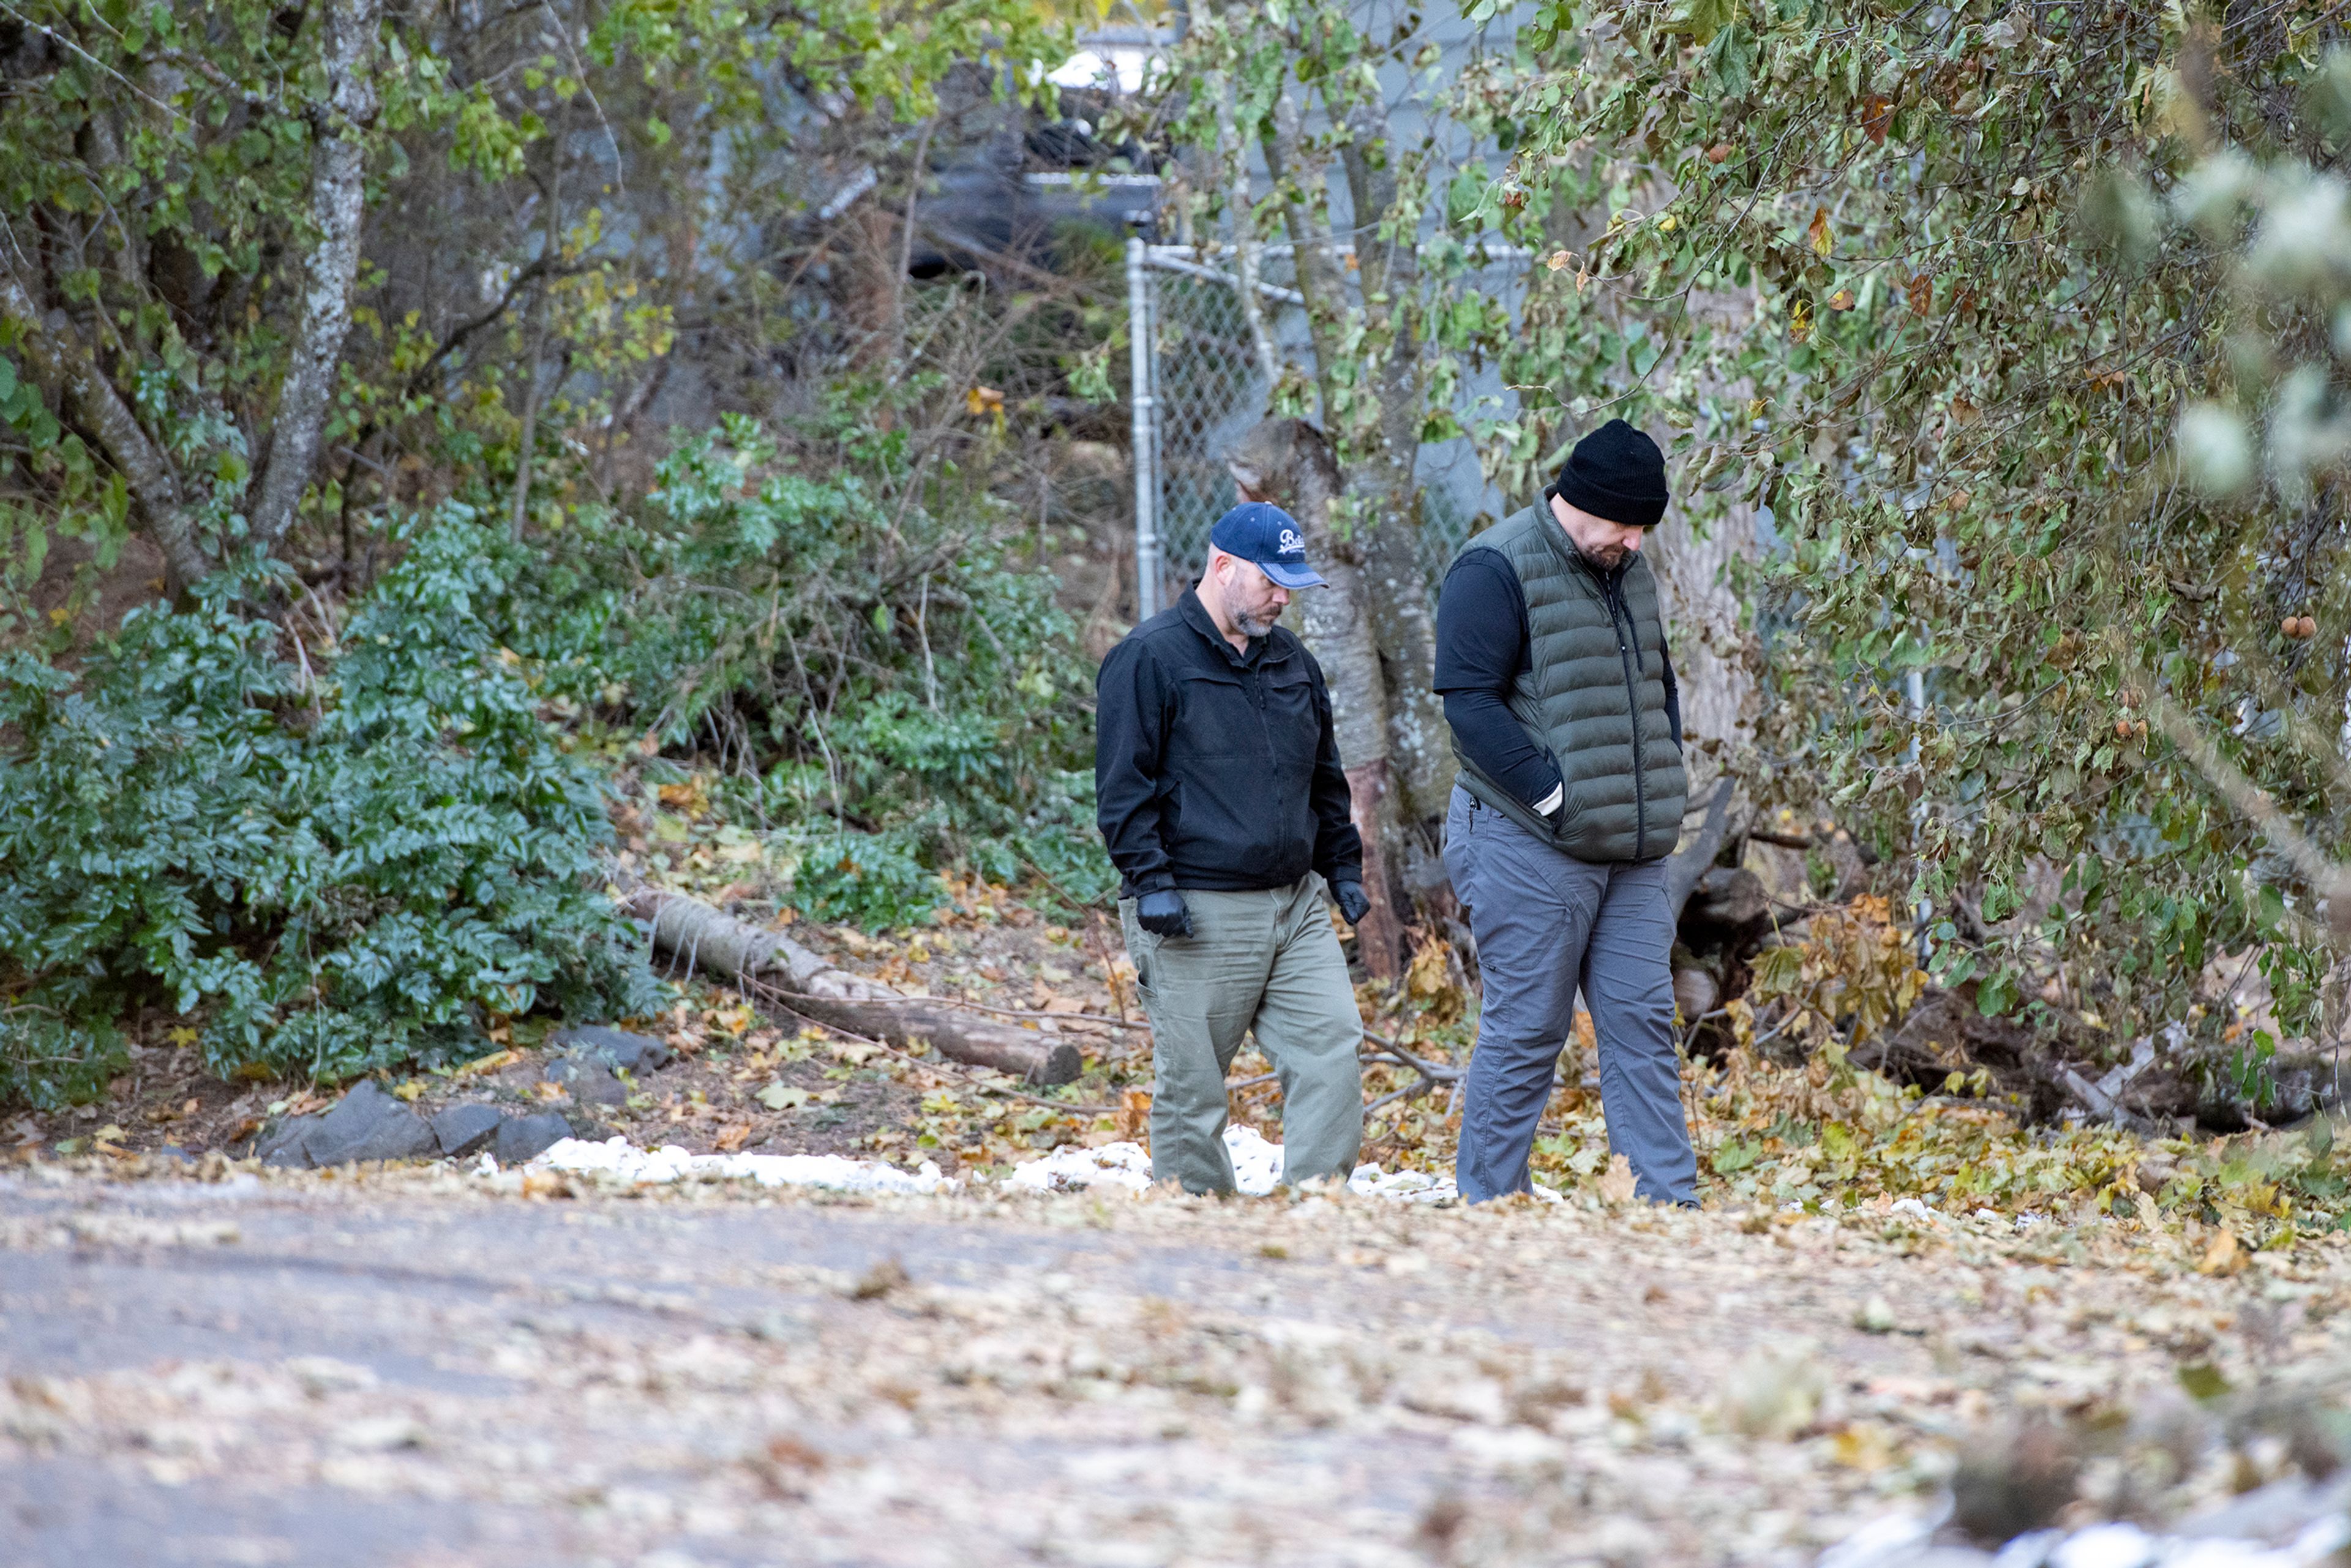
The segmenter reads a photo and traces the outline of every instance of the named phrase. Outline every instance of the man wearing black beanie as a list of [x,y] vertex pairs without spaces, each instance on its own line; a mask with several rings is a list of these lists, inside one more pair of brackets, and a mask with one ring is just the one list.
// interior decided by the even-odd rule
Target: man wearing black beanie
[[1458,1189],[1473,1203],[1530,1187],[1529,1157],[1580,989],[1596,1029],[1602,1097],[1612,1152],[1626,1155],[1642,1197],[1695,1205],[1695,1163],[1680,1099],[1669,959],[1676,925],[1667,904],[1664,859],[1676,849],[1687,791],[1678,701],[1653,577],[1640,554],[1646,530],[1660,522],[1669,497],[1657,444],[1620,419],[1579,441],[1541,501],[1468,542],[1447,570],[1437,613],[1435,688],[1443,695],[1459,768],[1446,829],[1445,861],[1477,940],[1483,994],[1479,1030],[1465,1092],[1457,1167]]

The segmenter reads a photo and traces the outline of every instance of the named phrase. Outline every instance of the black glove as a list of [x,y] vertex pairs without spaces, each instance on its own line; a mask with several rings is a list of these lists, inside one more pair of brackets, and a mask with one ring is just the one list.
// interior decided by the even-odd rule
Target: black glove
[[1165,937],[1175,936],[1190,937],[1193,932],[1187,910],[1179,893],[1170,889],[1146,893],[1141,895],[1136,905],[1137,923],[1145,930]]
[[1370,913],[1371,904],[1359,881],[1351,879],[1334,882],[1331,886],[1332,895],[1342,915],[1351,926],[1358,924]]

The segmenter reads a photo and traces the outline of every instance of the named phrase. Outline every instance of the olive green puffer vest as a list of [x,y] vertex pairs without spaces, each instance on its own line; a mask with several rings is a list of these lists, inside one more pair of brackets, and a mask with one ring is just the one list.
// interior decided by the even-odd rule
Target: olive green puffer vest
[[1525,509],[1468,542],[1463,549],[1494,549],[1509,562],[1525,594],[1529,630],[1529,662],[1513,681],[1507,705],[1535,742],[1550,750],[1565,785],[1564,805],[1548,820],[1482,774],[1455,744],[1461,782],[1476,798],[1578,860],[1597,862],[1641,862],[1667,854],[1676,849],[1688,786],[1666,703],[1664,640],[1654,576],[1636,554],[1609,581],[1577,553],[1545,504]]

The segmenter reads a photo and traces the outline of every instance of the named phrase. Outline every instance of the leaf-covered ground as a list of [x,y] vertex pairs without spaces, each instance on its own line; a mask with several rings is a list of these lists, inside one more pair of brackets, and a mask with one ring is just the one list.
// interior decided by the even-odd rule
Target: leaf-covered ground
[[[2351,1252],[2339,1237],[2213,1264],[2197,1241],[2110,1220],[2031,1228],[1865,1211],[1662,1213],[1592,1198],[1447,1209],[1314,1196],[1292,1201],[1006,1194],[983,1182],[945,1197],[847,1199],[720,1185],[628,1194],[529,1172],[484,1178],[445,1167],[251,1176],[213,1160],[203,1181],[154,1180],[160,1163],[89,1155],[0,1171],[0,1506],[16,1563],[689,1566],[730,1563],[1800,1564],[1873,1519],[1934,1509],[1954,1479],[1979,1539],[2055,1518],[2171,1520],[2332,1462],[2351,1302]],[[2032,1444],[1970,1436],[2033,1416],[2054,1423],[2059,1459],[2019,1467]]]
[[[1144,1137],[1151,1087],[1150,1046],[1115,925],[1102,915],[1057,920],[990,884],[959,883],[927,924],[879,935],[771,915],[837,963],[910,993],[958,1000],[978,1018],[1072,1037],[1086,1064],[1080,1082],[1040,1092],[1001,1074],[767,1015],[721,987],[690,981],[670,1012],[630,1023],[668,1040],[677,1062],[629,1086],[623,1103],[580,1104],[541,1077],[551,1054],[545,1020],[498,1020],[481,1057],[393,1082],[423,1112],[460,1098],[566,1111],[583,1133],[707,1152],[841,1153],[995,1176],[1054,1148]],[[2337,1150],[2331,1121],[2231,1138],[2147,1140],[2104,1125],[2032,1126],[1957,1073],[1941,1093],[1923,1094],[1848,1064],[1835,1032],[1815,1019],[1820,1044],[1792,1064],[1766,1040],[1686,1068],[1685,1094],[1707,1203],[1825,1212],[1864,1208],[2059,1227],[2088,1219],[2208,1249],[2287,1249],[2341,1222],[2351,1190],[2351,1148]],[[165,1030],[103,1103],[47,1117],[23,1113],[0,1132],[26,1153],[108,1155],[233,1148],[266,1116],[322,1107],[334,1092],[297,1082],[225,1084],[204,1078]],[[1467,1061],[1477,1006],[1448,948],[1430,943],[1393,991],[1364,985],[1358,998],[1371,1030],[1445,1073]],[[1367,1159],[1389,1168],[1449,1171],[1459,1115],[1455,1086],[1389,1060],[1366,1065]],[[1560,1190],[1600,1195],[1611,1176],[1590,1024],[1579,1017],[1535,1152],[1536,1179]],[[1841,974],[1892,996],[1907,986],[1881,923],[1826,921],[1788,963],[1792,994],[1831,1010]],[[659,869],[674,883],[758,916],[763,905],[748,883],[710,884],[743,870],[715,837]],[[1234,1121],[1280,1141],[1280,1094],[1263,1058],[1246,1051],[1232,1071]],[[1752,1015],[1733,1003],[1734,1022],[1750,1039]]]

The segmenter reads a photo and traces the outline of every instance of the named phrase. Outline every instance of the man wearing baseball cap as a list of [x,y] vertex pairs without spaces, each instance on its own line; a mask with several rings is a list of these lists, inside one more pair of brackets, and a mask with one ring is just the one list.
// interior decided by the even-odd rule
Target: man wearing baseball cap
[[1459,762],[1443,852],[1456,893],[1468,909],[1482,977],[1481,1019],[1465,1094],[1457,1162],[1458,1190],[1472,1202],[1529,1188],[1529,1158],[1580,988],[1596,1028],[1602,1099],[1612,1151],[1625,1155],[1643,1197],[1694,1205],[1696,1163],[1682,1111],[1669,963],[1676,922],[1667,905],[1664,859],[1676,850],[1687,791],[1677,694],[1667,652],[1656,582],[1639,552],[1668,503],[1663,456],[1654,440],[1614,419],[1579,442],[1541,501],[1467,542],[1449,569],[1439,601],[1435,673]]
[[1121,923],[1154,1037],[1153,1176],[1195,1193],[1231,1193],[1236,1179],[1226,1145],[1226,1074],[1247,1032],[1273,1063],[1283,1094],[1284,1182],[1350,1176],[1361,1144],[1360,1019],[1347,970],[1322,899],[1325,891],[1351,923],[1367,913],[1361,855],[1322,672],[1297,637],[1276,623],[1293,592],[1324,582],[1307,563],[1299,523],[1271,504],[1237,506],[1214,526],[1206,570],[1175,606],[1139,625],[1105,657],[1098,679],[1096,774],[1099,825],[1122,880]]

